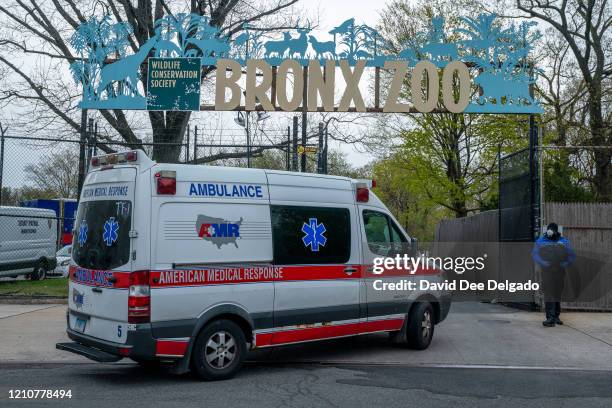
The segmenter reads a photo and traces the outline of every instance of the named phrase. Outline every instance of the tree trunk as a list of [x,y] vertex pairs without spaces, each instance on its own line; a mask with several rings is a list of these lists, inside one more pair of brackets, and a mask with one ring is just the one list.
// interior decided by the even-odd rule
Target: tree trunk
[[[592,82],[589,87],[588,110],[589,108],[589,125],[591,132],[593,146],[609,146],[611,138],[606,133],[611,131],[605,127],[602,113],[601,98],[601,84]],[[612,201],[612,167],[611,163],[612,157],[612,149],[606,149],[596,148],[594,151],[595,167],[594,184],[598,199],[602,201]]]
[[153,148],[153,160],[162,163],[178,163],[180,160],[182,150],[183,152],[185,133],[191,112],[149,112],[149,115],[153,131],[153,139],[156,143]]

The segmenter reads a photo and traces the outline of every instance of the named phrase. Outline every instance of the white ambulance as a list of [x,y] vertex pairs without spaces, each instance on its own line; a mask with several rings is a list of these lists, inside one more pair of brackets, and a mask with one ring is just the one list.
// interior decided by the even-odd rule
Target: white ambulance
[[374,288],[373,281],[417,280],[427,273],[428,279],[444,280],[436,269],[373,275],[373,258],[398,253],[413,242],[365,182],[342,177],[268,170],[153,163],[142,150],[122,153],[94,157],[82,190],[74,232],[70,279],[67,335],[75,342],[57,344],[57,348],[80,354],[97,361],[112,362],[127,357],[142,363],[159,360],[173,363],[176,372],[195,371],[201,378],[211,380],[229,378],[237,372],[248,350],[378,332],[391,332],[394,340],[422,350],[431,343],[435,324],[446,318],[451,303],[447,292],[381,291]]

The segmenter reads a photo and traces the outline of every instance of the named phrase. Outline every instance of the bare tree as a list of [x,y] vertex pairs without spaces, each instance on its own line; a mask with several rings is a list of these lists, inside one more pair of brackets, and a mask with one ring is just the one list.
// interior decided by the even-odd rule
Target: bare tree
[[[261,23],[268,29],[288,28],[292,25],[293,15],[289,9],[299,0],[269,0],[253,1],[231,0],[191,0],[182,6],[176,4],[170,5],[164,0],[147,0],[135,2],[127,0],[53,0],[45,2],[34,0],[9,0],[0,4],[1,29],[0,42],[4,52],[0,56],[0,63],[11,70],[17,79],[17,83],[7,82],[0,93],[0,100],[10,98],[27,111],[25,126],[32,129],[59,129],[58,122],[64,126],[60,132],[75,133],[81,130],[81,122],[77,103],[81,93],[68,79],[68,63],[78,59],[70,45],[68,39],[73,30],[95,13],[110,13],[117,21],[130,23],[134,30],[129,40],[133,52],[137,52],[148,39],[155,35],[154,22],[165,15],[183,11],[209,16],[211,25],[219,28],[223,35],[231,37],[241,33],[244,23]],[[140,148],[144,134],[151,132],[153,142],[167,144],[155,146],[152,156],[158,161],[173,162],[178,160],[191,112],[147,112],[145,116],[121,110],[99,110],[101,115],[115,133],[110,138],[118,137],[133,148]],[[202,81],[207,81],[214,73],[214,66],[203,70]],[[142,65],[140,74],[146,83],[146,68]],[[101,149],[112,150],[102,143]]]
[[78,166],[74,165],[78,162],[78,151],[68,150],[64,150],[59,152],[46,155],[39,163],[27,165],[24,169],[28,178],[34,185],[37,189],[51,193],[57,198],[77,198],[78,190]]
[[545,22],[557,30],[566,42],[573,55],[584,82],[587,95],[587,118],[591,136],[590,141],[593,146],[610,146],[610,149],[595,149],[593,154],[595,163],[594,186],[599,199],[608,201],[612,200],[612,140],[611,111],[604,101],[604,86],[612,77],[612,12],[609,2],[604,0],[517,0],[517,8],[529,16]]

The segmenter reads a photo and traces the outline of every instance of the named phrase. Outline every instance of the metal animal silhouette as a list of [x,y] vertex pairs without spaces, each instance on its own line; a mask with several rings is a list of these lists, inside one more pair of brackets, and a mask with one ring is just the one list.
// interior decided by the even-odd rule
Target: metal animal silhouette
[[503,72],[483,72],[474,78],[474,83],[482,88],[483,94],[478,101],[480,104],[491,102],[493,98],[498,106],[502,104],[502,98],[505,98],[505,104],[518,104],[522,102],[531,102],[533,101],[529,93],[529,89],[523,81],[518,79],[513,76],[509,77],[504,77]]
[[356,50],[354,54],[354,58],[359,59],[368,59],[372,58],[372,54],[369,53],[369,52],[362,50]]
[[406,48],[404,49],[398,53],[398,59],[403,60],[405,60],[411,63],[417,61],[418,59],[417,53],[411,48]]
[[131,90],[134,95],[138,94],[137,86],[139,78],[139,72],[140,66],[158,42],[159,37],[155,36],[149,39],[146,43],[141,46],[137,53],[125,57],[111,64],[103,66],[100,73],[100,81],[97,88],[98,97],[113,81],[122,81]]
[[[187,40],[187,42],[196,46],[201,52],[204,59],[213,55],[217,57],[220,57],[228,54],[230,50],[230,46],[228,43],[215,38],[201,39],[195,38],[191,38]],[[193,56],[193,52],[189,54]],[[195,51],[194,49],[189,51]]]
[[292,58],[296,55],[301,58],[305,58],[308,47],[308,39],[307,35],[311,30],[309,22],[307,28],[298,28],[297,31],[299,34],[298,38],[292,38],[288,43],[289,53],[289,57]]
[[336,45],[334,41],[321,42],[317,40],[314,36],[310,35],[309,40],[312,47],[316,54],[316,58],[324,58],[326,54],[332,58],[336,58]]
[[292,37],[288,32],[283,32],[284,38],[283,40],[272,40],[268,41],[263,45],[264,49],[264,53],[267,58],[272,58],[272,54],[275,54],[276,57],[281,58],[283,57],[289,48]]

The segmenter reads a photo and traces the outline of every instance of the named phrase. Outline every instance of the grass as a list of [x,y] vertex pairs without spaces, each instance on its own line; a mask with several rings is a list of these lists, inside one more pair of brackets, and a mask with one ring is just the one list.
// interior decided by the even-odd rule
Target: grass
[[49,278],[42,281],[19,280],[11,281],[4,281],[0,282],[0,295],[37,296],[49,296],[68,297],[68,278]]

